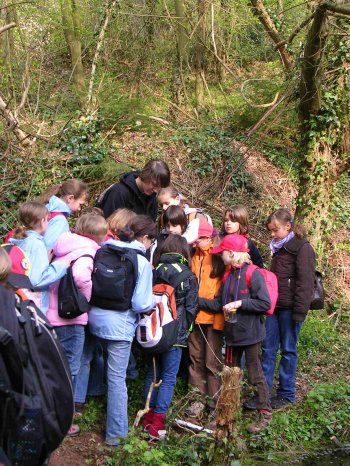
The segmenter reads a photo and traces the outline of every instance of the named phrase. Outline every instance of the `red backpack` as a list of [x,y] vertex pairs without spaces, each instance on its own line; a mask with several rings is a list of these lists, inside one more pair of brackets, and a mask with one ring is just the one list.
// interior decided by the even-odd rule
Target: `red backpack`
[[261,268],[253,264],[249,264],[246,273],[246,282],[249,288],[251,287],[251,279],[252,275],[255,270],[259,270],[265,282],[268,293],[270,298],[271,306],[266,312],[267,315],[272,315],[275,309],[278,297],[278,284],[276,275],[272,272],[266,269]]

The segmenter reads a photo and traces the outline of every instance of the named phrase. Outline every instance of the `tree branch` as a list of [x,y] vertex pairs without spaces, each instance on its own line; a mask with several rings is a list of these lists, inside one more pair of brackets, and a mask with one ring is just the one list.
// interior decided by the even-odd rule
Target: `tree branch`
[[0,95],[0,113],[6,121],[8,125],[8,129],[13,132],[19,141],[22,146],[27,147],[32,145],[32,141],[29,139],[29,135],[19,128],[18,124],[18,120],[12,112],[12,111],[7,108],[7,105]]
[[16,23],[12,22],[13,23],[10,23],[2,27],[0,27],[0,34],[14,27],[16,27]]
[[281,46],[291,43],[299,32],[314,18],[314,13],[308,17],[302,22],[297,27],[290,35],[287,40],[285,40],[275,45],[274,50],[276,50]]
[[[335,13],[339,13],[348,16],[350,16],[350,4],[340,5],[332,4],[334,3],[325,2],[323,5],[327,10]],[[322,7],[322,4],[319,6]]]
[[257,16],[275,45],[280,55],[282,61],[287,71],[291,70],[293,66],[293,58],[286,49],[284,45],[284,42],[281,37],[273,21],[268,13],[265,8],[262,0],[250,0],[253,7],[253,13]]

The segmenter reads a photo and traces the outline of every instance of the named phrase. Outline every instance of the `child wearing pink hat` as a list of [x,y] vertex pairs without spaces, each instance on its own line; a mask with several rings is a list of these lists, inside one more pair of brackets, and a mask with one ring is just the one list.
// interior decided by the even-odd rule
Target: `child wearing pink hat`
[[270,297],[264,280],[259,270],[253,270],[250,286],[247,285],[246,276],[248,265],[251,263],[247,238],[242,235],[230,234],[225,236],[219,245],[211,250],[211,254],[220,254],[225,265],[229,267],[225,273],[219,297],[214,300],[199,298],[199,308],[215,311],[222,309],[225,314],[224,334],[226,341],[225,363],[229,366],[240,366],[241,357],[244,351],[246,358],[246,366],[248,373],[248,381],[257,388],[257,401],[258,416],[257,421],[248,426],[248,432],[255,433],[261,431],[271,422],[272,416],[267,383],[262,369],[260,357],[261,343],[265,337],[264,313],[270,308]]

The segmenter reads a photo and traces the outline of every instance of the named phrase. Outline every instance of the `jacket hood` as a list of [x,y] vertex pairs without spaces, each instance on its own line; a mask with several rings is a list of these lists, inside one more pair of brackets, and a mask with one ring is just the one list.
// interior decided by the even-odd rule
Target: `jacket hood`
[[89,238],[70,232],[66,232],[61,234],[56,243],[53,249],[54,255],[57,257],[62,257],[67,255],[73,252],[76,252],[78,256],[87,249],[97,251],[100,247],[93,239]]
[[302,246],[306,243],[308,243],[309,242],[305,239],[301,239],[294,236],[291,240],[284,244],[283,247],[286,251],[292,254],[297,255]]
[[10,244],[13,244],[21,248],[24,243],[27,243],[27,239],[30,237],[35,237],[43,241],[43,236],[36,232],[32,230],[27,230],[27,236],[26,238],[18,239],[12,237],[9,241]]
[[122,175],[120,179],[120,183],[122,183],[129,187],[135,194],[139,195],[140,193],[136,183],[136,178],[139,176],[140,172],[138,171],[131,171],[133,172],[128,172]]
[[109,240],[103,243],[103,245],[106,244],[113,244],[119,247],[134,249],[140,251],[144,254],[146,253],[146,249],[142,243],[136,240],[133,241],[129,243],[130,242],[126,242],[118,240],[109,239]]
[[56,196],[52,196],[49,200],[49,201],[46,205],[47,209],[48,207],[49,212],[62,212],[68,215],[72,214],[71,213],[71,210],[67,204],[60,198]]
[[187,266],[188,266],[188,263],[184,256],[180,255],[182,254],[174,253],[165,253],[167,254],[162,254],[160,258],[159,263],[176,263],[183,264]]

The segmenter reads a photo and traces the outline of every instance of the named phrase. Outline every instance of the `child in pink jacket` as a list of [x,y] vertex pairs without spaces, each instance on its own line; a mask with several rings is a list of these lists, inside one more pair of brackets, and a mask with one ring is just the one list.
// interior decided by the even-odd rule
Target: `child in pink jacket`
[[[107,232],[107,223],[103,217],[87,214],[78,219],[74,233],[67,232],[62,234],[57,241],[53,250],[56,261],[62,261],[68,258],[71,262],[76,260],[72,268],[73,275],[76,285],[81,292],[89,301],[91,297],[92,285],[91,275],[93,270],[93,259],[103,240]],[[47,317],[49,321],[55,328],[57,335],[66,354],[70,369],[73,383],[73,387],[75,391],[75,380],[80,368],[80,362],[83,350],[85,335],[84,328],[88,322],[88,314],[86,313],[74,319],[64,319],[59,317],[58,312],[58,294],[59,280],[50,286],[49,301],[49,307],[47,313]],[[73,436],[79,434],[79,426],[72,425],[69,435]]]

